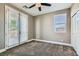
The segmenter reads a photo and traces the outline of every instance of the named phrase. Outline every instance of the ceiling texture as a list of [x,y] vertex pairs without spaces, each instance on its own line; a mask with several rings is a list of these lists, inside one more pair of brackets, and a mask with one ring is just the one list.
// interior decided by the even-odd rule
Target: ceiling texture
[[43,14],[50,13],[55,11],[64,9],[69,8],[70,8],[72,4],[70,3],[50,3],[51,5],[51,7],[47,6],[41,6],[42,10],[43,11],[39,11],[38,8],[39,7],[35,7],[28,9],[30,8],[23,8],[24,4],[25,5],[28,7],[29,7],[35,3],[12,3],[10,4],[20,9],[33,16],[42,15]]

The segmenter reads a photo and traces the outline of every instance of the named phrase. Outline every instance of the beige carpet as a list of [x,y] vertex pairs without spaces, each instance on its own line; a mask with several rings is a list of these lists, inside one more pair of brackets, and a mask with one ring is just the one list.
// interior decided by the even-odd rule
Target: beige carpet
[[65,46],[53,44],[43,42],[33,41],[16,47],[10,49],[0,54],[2,56],[76,56],[76,54],[72,47]]

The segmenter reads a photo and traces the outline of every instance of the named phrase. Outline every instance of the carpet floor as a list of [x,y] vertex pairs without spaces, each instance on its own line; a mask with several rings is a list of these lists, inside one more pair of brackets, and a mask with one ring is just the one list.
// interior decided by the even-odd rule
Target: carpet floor
[[6,51],[0,54],[0,56],[76,56],[77,55],[73,48],[71,47],[60,45],[48,43],[35,41],[31,41],[33,42],[26,43],[22,45],[9,49]]

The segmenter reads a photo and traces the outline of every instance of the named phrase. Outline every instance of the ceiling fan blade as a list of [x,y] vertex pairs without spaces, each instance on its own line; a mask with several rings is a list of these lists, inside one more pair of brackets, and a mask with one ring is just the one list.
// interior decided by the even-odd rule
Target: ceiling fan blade
[[41,3],[41,5],[47,6],[51,6],[51,4],[47,3]]
[[35,5],[34,3],[33,5],[28,8],[31,8],[35,6]]
[[41,11],[41,7],[38,7],[39,11]]
[[23,7],[24,8],[28,8],[25,4]]

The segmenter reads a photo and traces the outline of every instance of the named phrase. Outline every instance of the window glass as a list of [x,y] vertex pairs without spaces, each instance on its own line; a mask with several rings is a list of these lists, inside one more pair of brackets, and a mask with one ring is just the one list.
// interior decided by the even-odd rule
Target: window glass
[[66,23],[67,15],[65,14],[57,14],[59,15],[55,15],[54,18],[54,22],[55,32],[62,33],[66,32]]

